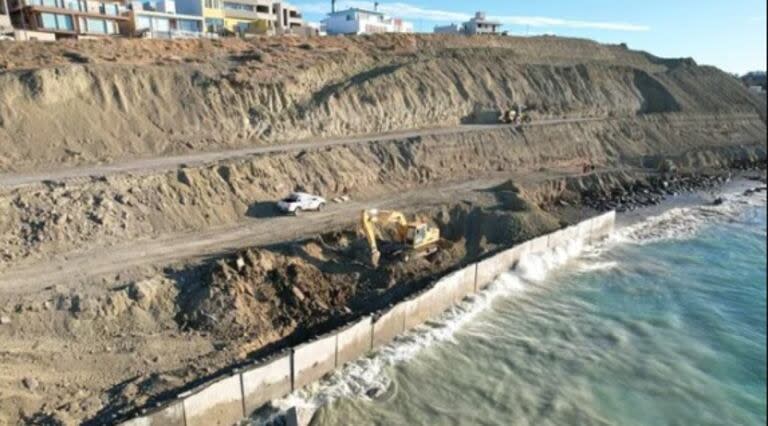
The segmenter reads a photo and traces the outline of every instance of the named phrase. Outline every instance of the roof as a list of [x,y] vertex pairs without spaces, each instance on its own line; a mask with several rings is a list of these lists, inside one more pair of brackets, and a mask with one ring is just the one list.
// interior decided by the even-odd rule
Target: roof
[[304,192],[294,192],[289,195],[298,198],[315,198],[319,197],[319,196],[312,194],[311,194]]
[[472,17],[469,22],[473,22],[486,24],[491,25],[502,26],[503,24],[499,21],[495,21],[483,18],[484,19],[479,19],[475,17]]
[[350,12],[361,12],[374,15],[385,16],[384,13],[383,13],[376,11],[369,10],[358,8],[350,8],[343,10],[329,13],[329,15],[337,15],[346,14]]

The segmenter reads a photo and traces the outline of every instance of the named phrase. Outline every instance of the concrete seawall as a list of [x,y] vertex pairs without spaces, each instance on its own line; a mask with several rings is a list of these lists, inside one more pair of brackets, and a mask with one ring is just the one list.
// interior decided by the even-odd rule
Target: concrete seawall
[[271,400],[282,397],[315,381],[339,367],[391,342],[396,336],[437,316],[470,295],[487,287],[503,272],[513,269],[524,255],[542,253],[577,243],[586,244],[597,242],[610,236],[615,226],[615,211],[605,214],[524,243],[451,273],[438,280],[428,289],[373,316],[366,316],[342,328],[296,347],[272,358],[257,363],[233,375],[223,377],[183,394],[159,408],[145,412],[142,416],[122,423],[128,426],[178,425],[183,426],[206,425],[231,425],[246,417]]

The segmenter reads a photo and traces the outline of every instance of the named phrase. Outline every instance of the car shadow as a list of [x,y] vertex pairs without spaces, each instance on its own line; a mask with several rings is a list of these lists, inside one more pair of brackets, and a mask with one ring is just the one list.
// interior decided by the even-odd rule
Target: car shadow
[[283,216],[281,212],[278,208],[275,202],[256,202],[249,207],[246,212],[246,217],[257,218],[270,218],[279,216]]

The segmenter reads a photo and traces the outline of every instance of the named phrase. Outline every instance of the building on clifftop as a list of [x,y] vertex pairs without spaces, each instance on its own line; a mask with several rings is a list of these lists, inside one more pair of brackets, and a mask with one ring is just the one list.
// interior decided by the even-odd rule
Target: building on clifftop
[[261,34],[272,35],[296,32],[305,27],[302,15],[298,8],[282,1],[266,0],[177,0],[177,9],[183,13],[203,16],[206,33],[212,33]]
[[7,0],[0,0],[0,36],[9,33],[13,33],[13,28],[11,24],[10,16],[8,12]]
[[329,35],[352,35],[382,33],[413,33],[413,24],[397,18],[390,18],[377,10],[368,10],[356,8],[351,8],[345,10],[331,12],[323,22],[322,30]]
[[462,34],[466,35],[487,34],[497,34],[502,24],[501,22],[488,20],[485,12],[477,11],[474,17],[460,25],[452,24],[445,26],[437,26],[433,29],[435,33],[446,34]]
[[129,20],[121,23],[121,33],[128,36],[151,38],[171,39],[176,38],[199,38],[205,35],[204,19],[201,15],[183,14],[177,12],[176,4],[174,0],[145,1],[134,1],[129,3],[127,15]]
[[17,30],[17,38],[22,40],[31,39],[46,40],[68,38],[86,38],[103,36],[119,35],[119,25],[129,19],[125,14],[126,9],[120,1],[64,0],[7,0],[8,8],[12,24]]

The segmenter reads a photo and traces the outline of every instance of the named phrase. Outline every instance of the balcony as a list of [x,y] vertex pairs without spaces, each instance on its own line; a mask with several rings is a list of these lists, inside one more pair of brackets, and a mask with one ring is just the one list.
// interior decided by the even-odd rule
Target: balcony
[[275,19],[273,15],[269,13],[269,7],[255,4],[228,2],[223,2],[223,10],[226,17],[231,18],[249,20],[261,20],[272,21]]
[[84,0],[17,0],[12,3],[11,9],[19,9],[25,7],[29,7],[45,9],[58,9],[72,13],[92,15],[100,15],[117,19],[123,19],[122,16],[126,10],[122,5],[116,2],[100,2]]

